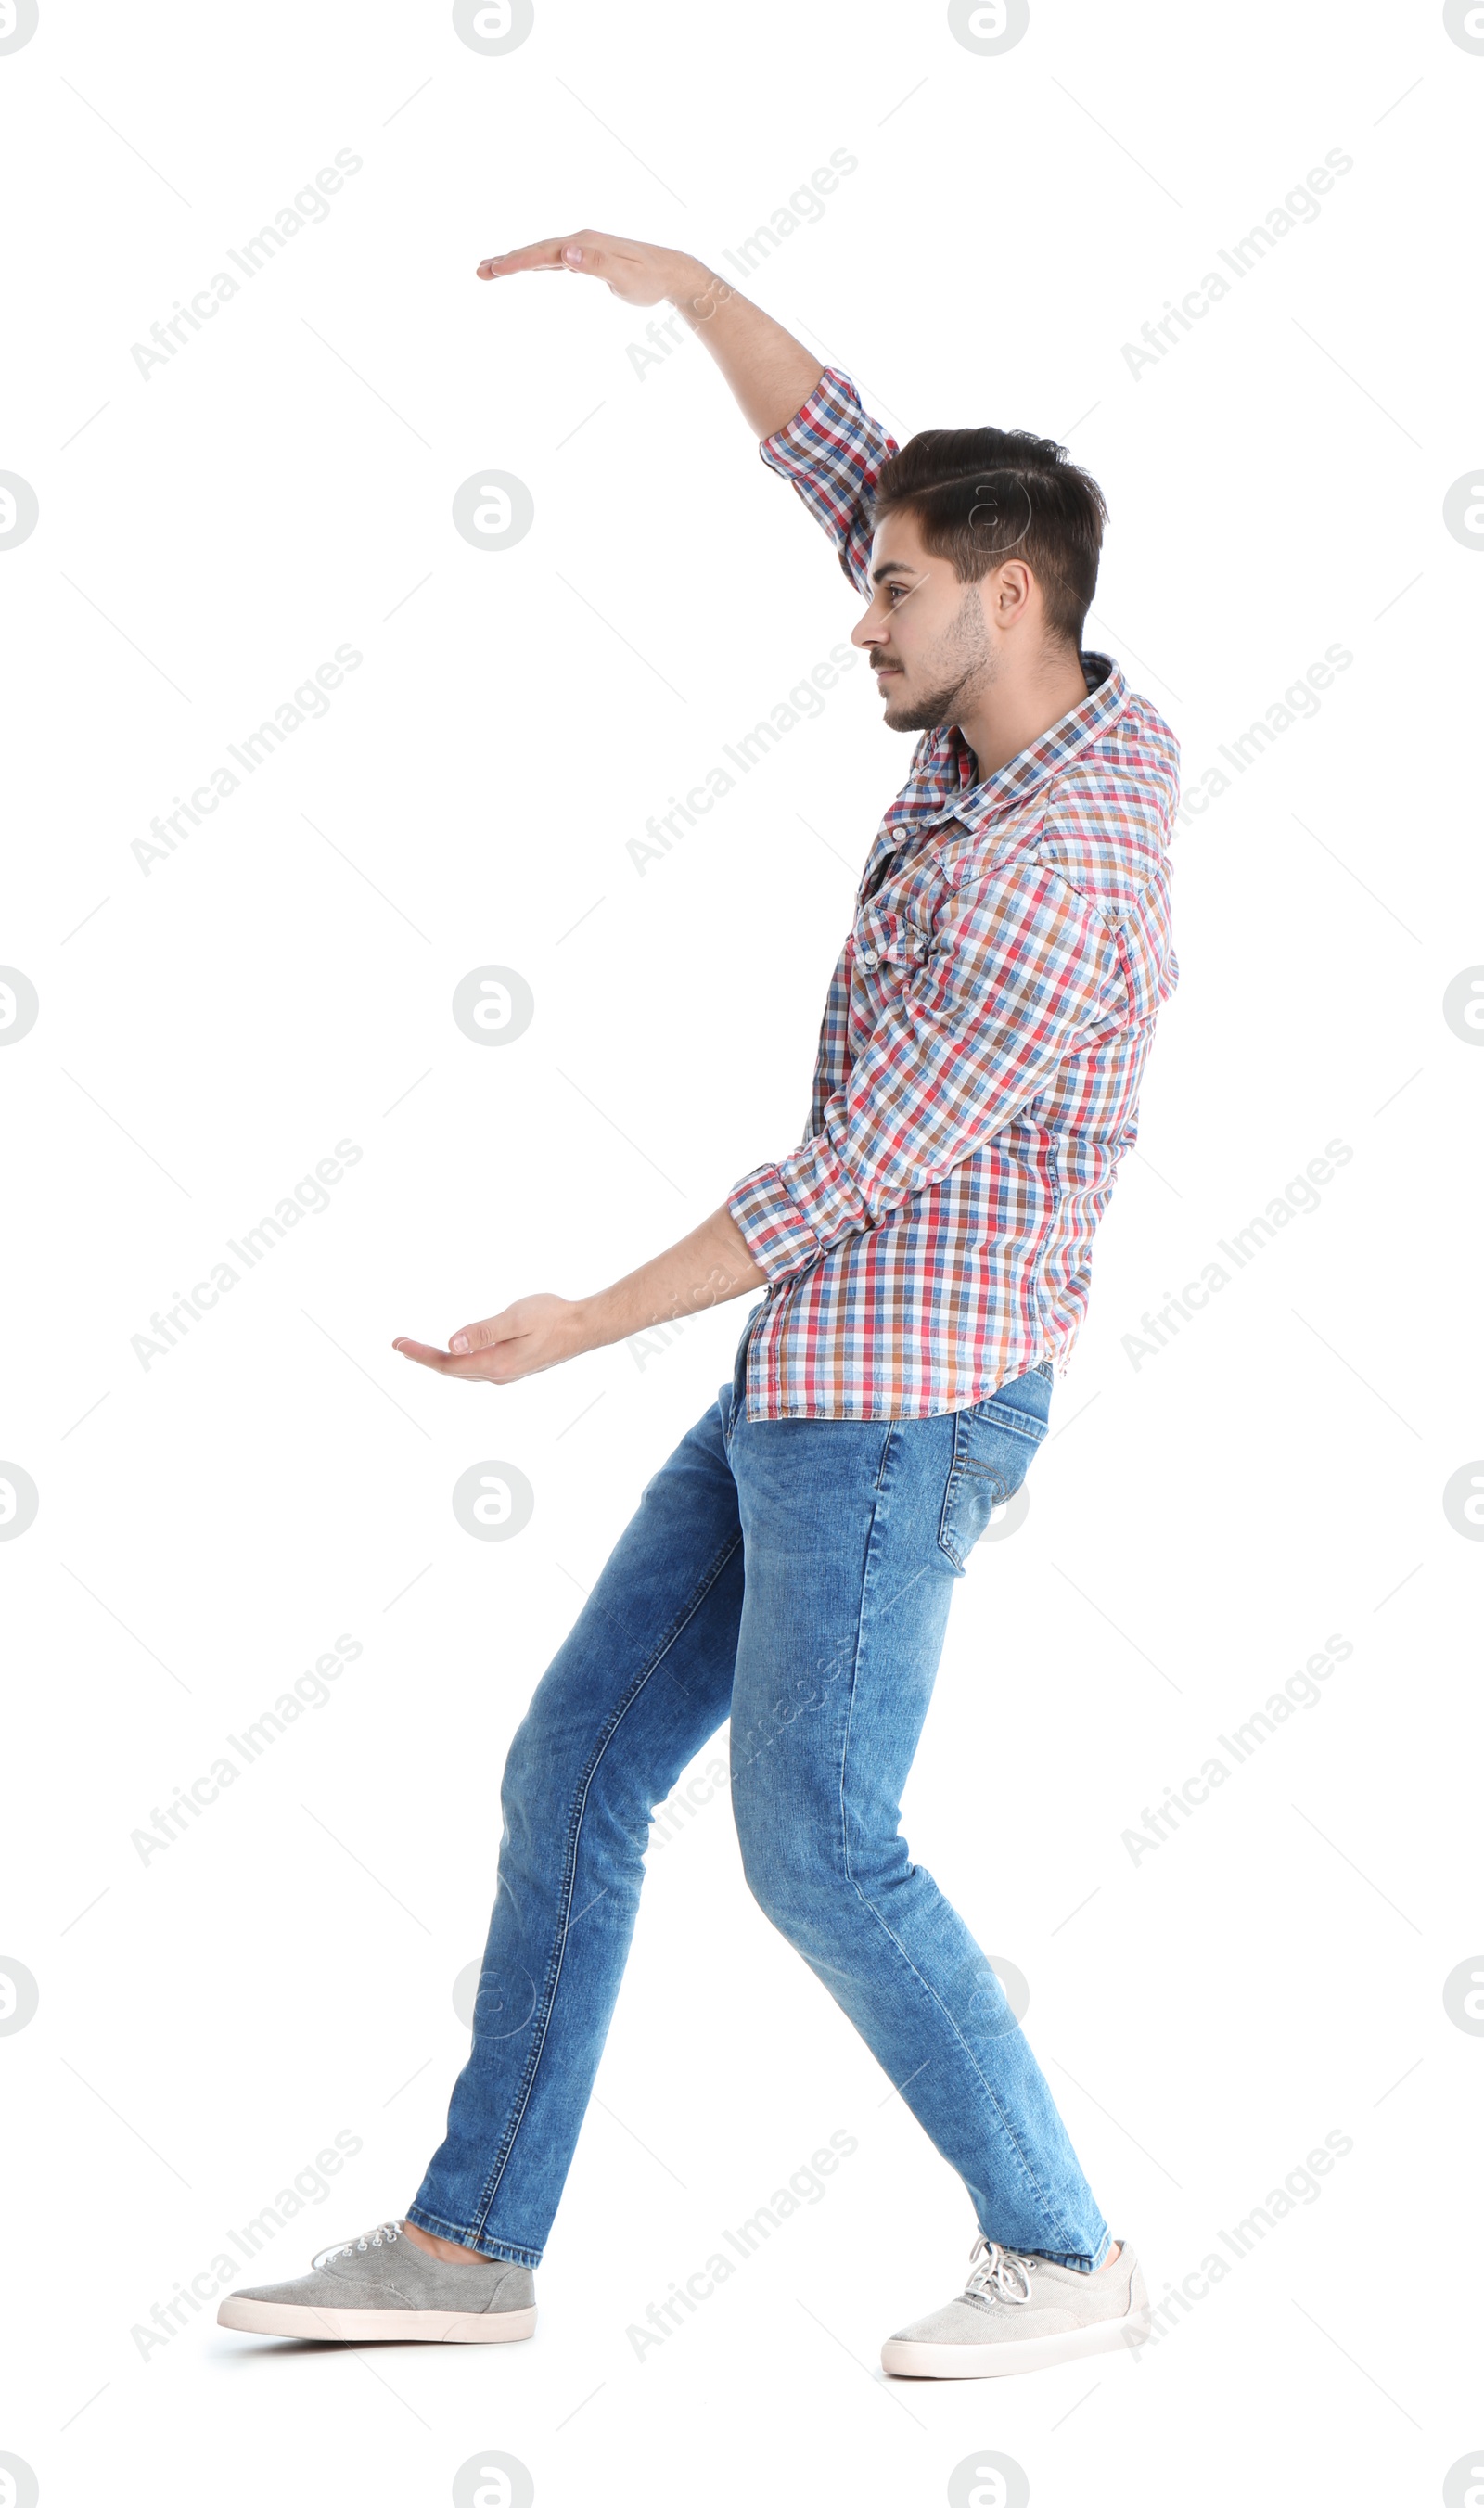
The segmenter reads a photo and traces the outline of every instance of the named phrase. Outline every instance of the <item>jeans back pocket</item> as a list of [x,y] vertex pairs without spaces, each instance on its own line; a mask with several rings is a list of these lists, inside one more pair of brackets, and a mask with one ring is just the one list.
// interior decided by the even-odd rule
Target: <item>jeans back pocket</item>
[[1013,1497],[1022,1486],[1037,1448],[1047,1435],[1052,1379],[1037,1368],[1004,1385],[984,1401],[954,1414],[954,1445],[939,1528],[939,1545],[957,1573],[965,1571],[969,1553],[987,1529],[993,1508]]

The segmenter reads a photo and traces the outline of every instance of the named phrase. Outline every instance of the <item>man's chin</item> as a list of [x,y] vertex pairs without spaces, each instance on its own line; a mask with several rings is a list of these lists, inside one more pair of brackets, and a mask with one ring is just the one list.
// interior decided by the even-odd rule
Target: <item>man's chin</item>
[[941,728],[946,718],[937,703],[925,705],[904,695],[898,698],[887,697],[883,707],[882,720],[885,727],[897,731],[918,731]]

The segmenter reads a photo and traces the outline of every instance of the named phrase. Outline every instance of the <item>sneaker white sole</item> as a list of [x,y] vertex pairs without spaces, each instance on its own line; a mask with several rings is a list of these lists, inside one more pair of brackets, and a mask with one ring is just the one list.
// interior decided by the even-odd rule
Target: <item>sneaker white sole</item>
[[437,2342],[505,2342],[529,2339],[536,2329],[536,2307],[471,2314],[451,2311],[315,2307],[229,2296],[220,2305],[216,2322],[229,2329],[322,2342],[400,2341]]
[[973,2343],[920,2342],[899,2338],[886,2341],[882,2348],[882,2367],[888,2375],[941,2379],[1004,2377],[1046,2368],[1085,2356],[1119,2349],[1136,2349],[1149,2338],[1152,2323],[1148,2308],[1115,2319],[1056,2335],[1037,2337],[1012,2337]]

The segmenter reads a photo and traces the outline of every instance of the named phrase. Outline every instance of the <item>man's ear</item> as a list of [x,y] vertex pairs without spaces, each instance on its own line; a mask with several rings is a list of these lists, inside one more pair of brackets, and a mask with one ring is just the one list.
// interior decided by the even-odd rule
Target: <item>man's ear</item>
[[1030,609],[1035,580],[1032,571],[1023,560],[1013,558],[1006,561],[993,572],[991,601],[995,616],[1002,626],[1008,626]]

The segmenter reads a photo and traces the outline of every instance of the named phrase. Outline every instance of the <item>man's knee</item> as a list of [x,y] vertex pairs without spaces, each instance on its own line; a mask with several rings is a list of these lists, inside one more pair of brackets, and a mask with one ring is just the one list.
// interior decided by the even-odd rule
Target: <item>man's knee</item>
[[744,1851],[743,1867],[748,1886],[758,1905],[781,1934],[800,1947],[828,1929],[830,1909],[838,1895],[835,1886],[805,1866],[802,1861],[776,1838],[759,1843],[752,1851]]
[[796,1818],[782,1818],[780,1803],[750,1802],[745,1794],[735,1805],[744,1874],[755,1899],[776,1929],[808,1955],[820,1954],[860,1924],[883,1913],[894,1887],[909,1876],[911,1865],[904,1840],[897,1833],[848,1834],[840,1823],[838,1803],[821,1804]]
[[733,1799],[744,1875],[755,1900],[776,1929],[801,1949],[809,1949],[837,1929],[840,1905],[852,1888],[839,1846],[823,1805],[813,1814],[787,1809],[777,1792],[769,1797],[765,1789],[733,1781]]
[[544,1869],[580,1836],[585,1854],[598,1854],[622,1866],[641,1866],[654,1807],[667,1789],[667,1779],[610,1736],[582,1713],[582,1701],[560,1682],[540,1683],[509,1747],[500,1792],[505,1833],[518,1857],[536,1857]]
[[505,1835],[518,1858],[535,1857],[543,1868],[562,1859],[577,1830],[604,1827],[611,1787],[606,1781],[596,1734],[585,1730],[574,1703],[555,1682],[539,1684],[509,1746],[501,1786],[501,1802]]
[[572,1724],[562,1716],[560,1706],[539,1684],[508,1747],[501,1782],[501,1805],[507,1826],[531,1823],[547,1826],[559,1813],[564,1797],[571,1799],[581,1780]]

